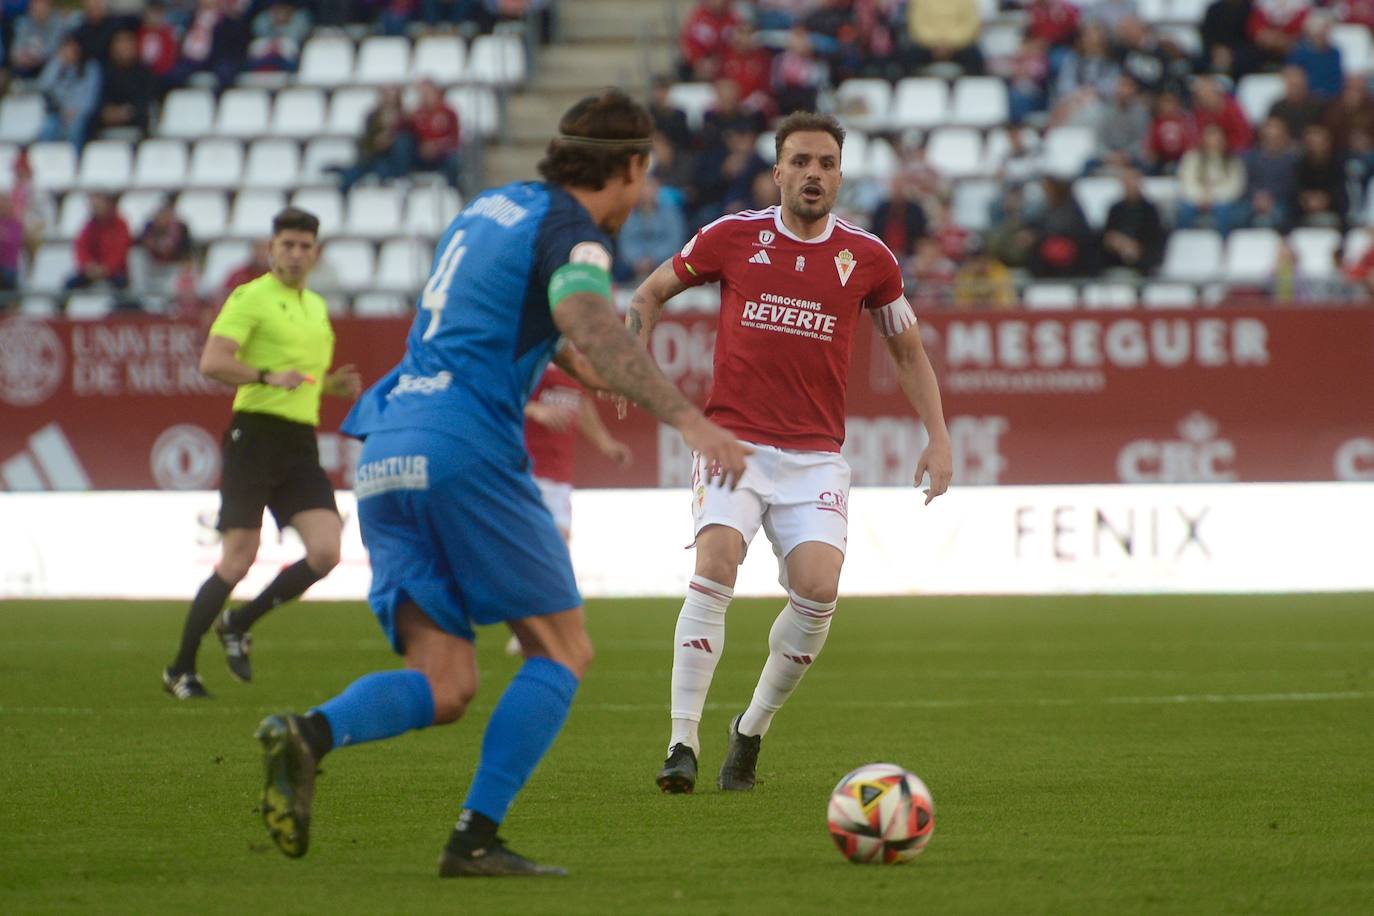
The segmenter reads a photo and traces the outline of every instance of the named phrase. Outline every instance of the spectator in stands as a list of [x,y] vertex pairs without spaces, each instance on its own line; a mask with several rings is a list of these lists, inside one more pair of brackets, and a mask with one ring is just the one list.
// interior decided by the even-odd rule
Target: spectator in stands
[[1374,130],[1361,126],[1350,130],[1347,135],[1347,145],[1341,152],[1344,156],[1349,219],[1362,222],[1369,222],[1365,215],[1369,207],[1370,201],[1367,189],[1374,174]]
[[1173,174],[1184,153],[1194,145],[1193,124],[1191,117],[1184,111],[1179,95],[1165,90],[1156,100],[1154,117],[1151,122],[1145,146],[1145,157],[1148,169],[1153,174]]
[[1370,246],[1359,259],[1347,265],[1344,271],[1344,278],[1357,289],[1363,291],[1366,298],[1374,298],[1374,246]]
[[74,244],[76,271],[66,282],[66,289],[73,290],[103,283],[122,290],[128,287],[128,256],[131,245],[130,230],[117,210],[113,196],[102,193],[92,193],[90,197],[90,218],[76,239]]
[[1047,177],[1042,180],[1046,208],[1030,223],[1034,238],[1030,254],[1029,269],[1033,276],[1042,278],[1055,277],[1080,277],[1095,274],[1097,262],[1095,236],[1080,206],[1073,195],[1069,182],[1056,177]]
[[213,304],[217,307],[227,299],[234,289],[263,275],[270,270],[270,240],[261,239],[254,242],[251,249],[249,261],[231,271],[225,278],[221,285],[217,302]]
[[[24,227],[22,221],[16,213],[11,195],[0,191],[0,292],[11,292],[17,289],[21,257],[25,249]],[[5,303],[0,299],[0,307]]]
[[232,81],[246,52],[246,32],[240,19],[226,11],[223,0],[199,0],[198,7],[182,39],[179,62],[173,70],[172,83],[182,84],[194,74],[203,73],[211,74],[222,88]]
[[82,12],[72,33],[79,44],[86,59],[97,61],[103,68],[108,62],[113,37],[117,31],[136,25],[123,16],[111,16],[106,0],[84,0]]
[[696,144],[704,154],[714,148],[723,148],[725,131],[732,130],[757,133],[762,130],[765,122],[760,113],[748,111],[742,107],[736,86],[731,80],[719,79],[713,85],[715,92],[715,104],[704,115],[702,130]]
[[1162,87],[1185,95],[1196,71],[1195,63],[1191,51],[1183,45],[1175,34],[1166,32],[1157,37],[1157,42],[1164,66],[1164,78]]
[[840,32],[838,54],[840,71],[831,73],[832,83],[855,76],[895,80],[907,75],[907,69],[898,48],[898,39],[901,29],[895,13],[896,0],[852,0],[851,20]]
[[[750,206],[754,180],[757,175],[771,171],[771,167],[757,151],[757,134],[738,130],[727,130],[724,139],[724,158],[702,156],[698,162],[698,186],[703,189],[704,203],[714,212],[709,215],[712,220],[723,212],[733,212]],[[702,219],[703,224],[710,220]]]
[[890,180],[888,196],[874,210],[869,221],[870,228],[900,260],[906,260],[915,254],[918,240],[927,234],[928,220],[925,212],[918,200],[918,189],[910,174],[899,169]]
[[156,99],[156,82],[151,71],[141,61],[135,32],[122,29],[114,34],[110,50],[109,63],[104,73],[96,126],[101,131],[113,129],[132,129],[138,131],[140,138],[148,133],[151,107]]
[[687,150],[692,144],[692,139],[686,115],[683,111],[671,104],[669,93],[673,84],[672,79],[662,73],[653,78],[650,101],[647,107],[655,125],[655,130],[665,135],[673,146],[680,150]]
[[60,42],[57,54],[45,66],[38,80],[38,87],[45,99],[48,114],[37,139],[45,141],[67,140],[79,149],[84,145],[89,124],[100,98],[101,86],[100,65],[93,60],[86,59],[75,37],[69,35]]
[[10,47],[9,65],[14,74],[22,78],[31,78],[37,76],[44,66],[56,53],[63,34],[68,26],[67,17],[64,11],[54,9],[53,0],[30,0],[27,12],[19,17],[15,23],[14,35]]
[[177,39],[175,30],[168,20],[166,3],[154,0],[145,6],[138,34],[138,40],[141,59],[157,79],[161,88],[167,88],[170,76],[177,62]]
[[1301,37],[1304,21],[1311,7],[1311,0],[1254,0],[1246,26],[1246,35],[1259,52],[1261,66],[1269,66],[1283,62]]
[[782,31],[790,28],[812,5],[812,0],[758,0],[753,4],[755,24],[758,29]]
[[252,40],[248,49],[249,68],[259,71],[277,71],[294,73],[297,68],[302,47],[311,30],[311,19],[307,12],[281,0],[276,0],[256,16],[252,24]]
[[722,58],[728,46],[732,31],[743,22],[731,8],[729,0],[699,0],[698,4],[688,13],[679,36],[680,64],[680,76],[686,80],[710,81],[717,77]]
[[1013,268],[1024,268],[1029,264],[1031,251],[1034,245],[1035,234],[1027,215],[1024,191],[1020,185],[1012,185],[1005,190],[1001,199],[990,214],[992,227],[984,237],[985,247],[992,258]]
[[914,303],[918,305],[941,307],[948,305],[952,298],[954,280],[957,272],[957,265],[942,250],[937,240],[929,236],[924,236],[917,240],[915,255],[905,263],[905,272],[916,281],[908,289]]
[[407,120],[403,106],[401,89],[395,86],[387,86],[381,90],[377,106],[369,113],[365,121],[363,133],[358,143],[357,164],[341,170],[340,187],[345,193],[362,178],[368,175],[375,175],[383,181],[398,178],[409,172],[414,154],[414,141],[407,129]]
[[1103,108],[1097,133],[1099,145],[1096,166],[1111,171],[1142,167],[1141,152],[1145,149],[1151,126],[1151,117],[1148,105],[1141,95],[1136,81],[1131,76],[1123,75],[1117,79],[1110,103]]
[[1361,25],[1368,29],[1374,30],[1374,0],[1340,0],[1332,5],[1337,11],[1342,23]]
[[1014,308],[1016,304],[1015,290],[1010,270],[990,253],[981,237],[974,235],[969,238],[966,248],[967,259],[955,273],[953,298],[955,306],[961,310],[968,311],[994,309],[1001,310]]
[[1057,72],[1061,62],[1076,38],[1078,33],[1079,17],[1077,8],[1067,0],[1031,0],[1027,5],[1029,20],[1026,31],[1026,39],[1035,39],[1044,43],[1048,49],[1051,72]]
[[1165,247],[1166,232],[1158,208],[1142,194],[1142,173],[1134,168],[1127,168],[1121,173],[1123,197],[1109,208],[1101,241],[1103,267],[1128,269],[1142,275],[1152,274],[1162,261]]
[[735,83],[742,108],[749,110],[770,114],[775,108],[771,93],[772,69],[772,56],[768,50],[758,45],[753,29],[745,23],[732,30],[730,41],[722,57],[720,76]]
[[1334,150],[1330,132],[1322,125],[1310,125],[1302,134],[1302,151],[1296,169],[1296,218],[1300,225],[1344,229],[1348,202],[1346,189],[1344,164]]
[[445,101],[441,89],[432,79],[424,79],[418,85],[418,104],[409,121],[409,129],[414,134],[415,152],[415,167],[420,170],[441,172],[452,187],[459,188],[461,175],[461,145],[460,122],[458,115]]
[[47,230],[56,224],[57,208],[52,195],[35,185],[27,152],[21,149],[14,159],[12,181],[10,191],[11,206],[23,225],[26,252],[31,259],[44,240]]
[[1043,40],[1028,36],[1006,64],[1006,76],[1008,87],[1009,118],[1013,124],[1022,124],[1027,116],[1045,110],[1047,105],[1050,69],[1047,44]]
[[1246,173],[1244,164],[1236,154],[1228,149],[1226,135],[1218,124],[1208,124],[1202,131],[1199,145],[1185,154],[1178,169],[1179,193],[1177,224],[1180,228],[1212,228],[1224,235],[1243,223],[1245,218],[1244,194],[1246,186]]
[[951,64],[967,75],[981,75],[985,68],[978,40],[981,24],[977,0],[909,0],[907,5],[908,29],[911,47],[907,63],[912,70],[921,70],[934,64]]
[[1271,105],[1267,116],[1281,119],[1290,135],[1295,137],[1301,136],[1306,127],[1321,121],[1325,113],[1326,106],[1309,92],[1306,73],[1301,67],[1291,65],[1283,68],[1284,94]]
[[754,178],[751,190],[751,202],[747,209],[759,210],[780,204],[780,189],[773,177],[771,170],[758,173]]
[[[481,0],[419,0],[420,16],[424,23],[430,26],[438,26],[447,24],[451,28],[456,25],[460,31],[473,32],[489,32],[494,24],[495,18],[492,13]],[[393,13],[402,29],[394,34],[402,34],[405,19],[414,15],[412,10],[408,9],[404,3]]]
[[1089,23],[1082,28],[1077,45],[1064,56],[1057,76],[1054,95],[1056,109],[1065,104],[1081,104],[1085,98],[1094,95],[1099,98],[1110,96],[1121,70],[1111,55],[1106,32],[1099,24]]
[[1249,147],[1252,141],[1252,131],[1244,113],[1235,100],[1224,91],[1216,78],[1211,76],[1199,76],[1193,80],[1192,136],[1200,139],[1207,125],[1217,125],[1222,129],[1229,151],[1238,153]]
[[927,234],[936,240],[944,254],[957,264],[962,262],[967,252],[967,246],[970,235],[970,231],[960,225],[954,217],[950,199],[943,197],[935,200],[928,210],[931,217]]
[[[1153,94],[1161,90],[1165,82],[1165,62],[1156,36],[1141,20],[1133,16],[1122,19],[1114,29],[1116,57],[1122,73],[1130,76],[1144,92]],[[1089,7],[1094,11],[1100,7]]]
[[1140,22],[1136,0],[1098,0],[1086,7],[1082,17],[1086,20],[1102,26],[1110,35],[1120,37],[1122,26],[1129,21]]
[[1203,50],[1203,68],[1209,72],[1228,75],[1235,79],[1258,68],[1259,64],[1259,49],[1251,43],[1247,35],[1251,12],[1251,0],[1215,0],[1206,9],[1200,28]]
[[166,200],[156,210],[135,241],[136,247],[131,253],[130,264],[134,290],[157,297],[170,297],[176,293],[181,275],[191,269],[192,242],[188,226],[177,214],[170,200]]
[[1300,68],[1305,74],[1313,97],[1324,102],[1334,99],[1341,91],[1343,76],[1342,56],[1339,49],[1331,44],[1332,17],[1324,10],[1312,10],[1304,20],[1304,37],[1287,57],[1287,63]]
[[795,111],[815,111],[819,93],[828,87],[828,68],[816,55],[810,34],[802,26],[795,26],[789,33],[786,49],[775,57],[773,64],[772,83],[778,115],[785,116]]
[[1276,117],[1270,117],[1261,125],[1258,145],[1242,154],[1247,176],[1246,202],[1249,213],[1248,221],[1251,226],[1286,231],[1292,219],[1298,155],[1284,122]]
[[650,176],[645,181],[638,203],[620,230],[617,241],[619,256],[615,265],[616,279],[620,282],[628,282],[648,276],[654,269],[674,255],[686,240],[687,230],[684,214],[672,197],[663,193],[657,180]]
[[652,164],[652,175],[666,191],[674,194],[679,205],[685,205],[686,197],[684,190],[690,186],[693,178],[693,164],[689,149],[686,145],[678,146],[663,131],[655,130],[652,136],[653,148],[651,160]]
[[1374,102],[1371,98],[1366,74],[1353,74],[1346,79],[1340,96],[1328,106],[1321,122],[1331,132],[1335,146],[1342,151],[1350,148],[1349,135],[1351,131],[1362,130],[1374,136]]

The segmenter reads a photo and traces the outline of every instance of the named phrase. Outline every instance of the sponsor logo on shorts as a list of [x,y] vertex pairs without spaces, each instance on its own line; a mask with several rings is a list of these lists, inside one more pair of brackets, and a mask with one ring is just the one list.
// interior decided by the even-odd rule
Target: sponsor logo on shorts
[[393,457],[360,463],[355,474],[355,494],[358,499],[363,499],[383,493],[401,490],[427,490],[429,486],[428,473],[428,456],[423,455],[391,456]]
[[417,394],[428,395],[447,390],[451,385],[453,377],[451,373],[445,370],[431,376],[416,376],[408,374],[402,374],[393,390],[386,397],[391,398],[407,394]]
[[847,522],[847,495],[841,491],[827,491],[820,492],[818,499],[819,503],[816,508],[821,511],[834,512]]

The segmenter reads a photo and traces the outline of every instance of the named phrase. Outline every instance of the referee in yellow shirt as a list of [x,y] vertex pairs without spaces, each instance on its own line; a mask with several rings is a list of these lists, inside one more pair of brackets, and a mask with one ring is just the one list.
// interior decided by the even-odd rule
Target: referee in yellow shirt
[[[342,526],[330,482],[320,465],[315,434],[323,394],[356,399],[362,388],[361,377],[350,364],[328,372],[333,356],[334,336],[323,297],[305,288],[307,279],[318,258],[318,218],[306,211],[288,207],[273,219],[269,272],[233,290],[211,328],[199,367],[206,376],[237,387],[230,426],[224,437],[219,529],[222,534],[222,558],[191,603],[175,661],[163,672],[164,689],[179,700],[209,696],[196,673],[196,655],[202,637],[212,625],[223,644],[231,674],[243,681],[251,680],[249,629],[256,620],[281,603],[296,598],[338,564]],[[293,526],[305,544],[306,557],[282,571],[257,598],[232,611],[223,610],[230,593],[255,562],[264,509],[270,509],[279,527]]]

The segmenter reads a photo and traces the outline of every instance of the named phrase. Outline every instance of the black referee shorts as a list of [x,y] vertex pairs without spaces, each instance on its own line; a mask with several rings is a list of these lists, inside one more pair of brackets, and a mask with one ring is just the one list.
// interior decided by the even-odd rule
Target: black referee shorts
[[310,509],[325,509],[337,512],[333,489],[319,461],[315,428],[267,414],[235,412],[222,440],[223,468],[221,487],[221,508],[217,529],[222,532],[232,528],[261,529],[264,508],[270,509],[279,528],[285,528],[295,513]]

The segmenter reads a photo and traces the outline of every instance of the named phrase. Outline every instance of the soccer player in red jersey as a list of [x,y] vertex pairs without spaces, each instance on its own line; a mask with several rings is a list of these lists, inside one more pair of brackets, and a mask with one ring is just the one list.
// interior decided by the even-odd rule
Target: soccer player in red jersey
[[802,112],[787,117],[777,128],[774,177],[781,191],[781,206],[728,215],[702,228],[671,261],[664,263],[638,288],[626,321],[645,345],[666,301],[691,286],[720,281],[721,303],[712,386],[705,415],[754,447],[744,477],[734,491],[706,485],[717,471],[696,456],[692,482],[696,557],[695,571],[675,630],[671,696],[672,727],[668,758],[656,779],[663,792],[692,792],[697,776],[698,727],[709,686],[724,644],[725,616],[746,547],[761,526],[772,544],[789,600],[771,629],[768,657],[749,707],[731,722],[729,744],[717,783],[724,790],[752,789],[761,737],[824,646],[836,604],[839,578],[846,548],[850,467],[840,454],[845,430],[845,398],[851,343],[862,314],[867,314],[889,346],[903,393],[925,423],[930,442],[914,467],[916,486],[929,473],[926,503],[945,492],[952,476],[951,450],[937,383],[906,295],[899,262],[879,238],[831,214],[841,182],[842,127],[831,117]]

